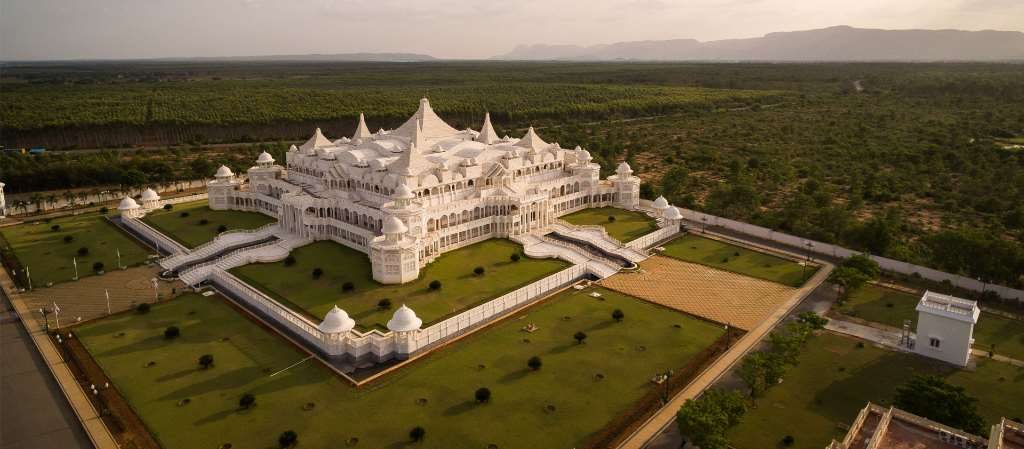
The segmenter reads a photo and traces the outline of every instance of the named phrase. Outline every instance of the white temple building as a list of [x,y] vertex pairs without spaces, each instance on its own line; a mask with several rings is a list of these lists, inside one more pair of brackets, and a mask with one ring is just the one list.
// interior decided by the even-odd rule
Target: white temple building
[[973,341],[973,330],[981,312],[976,302],[947,295],[926,291],[916,307],[918,317],[914,349],[916,353],[963,367],[967,366]]
[[332,240],[369,254],[375,280],[384,283],[402,283],[416,279],[421,268],[445,252],[493,237],[511,237],[545,230],[555,218],[584,208],[609,206],[635,210],[639,205],[639,180],[626,162],[619,165],[614,175],[599,180],[599,167],[585,149],[563,149],[556,143],[547,143],[531,128],[519,139],[498,136],[486,114],[480,131],[454,129],[434,113],[427,99],[422,99],[415,114],[397,129],[371,133],[361,114],[354,135],[331,141],[318,130],[302,146],[289,148],[284,167],[267,152],[260,154],[254,167],[247,170],[248,184],[241,181],[227,166],[221,166],[208,186],[210,208],[256,211],[278,218],[281,231],[311,240]]

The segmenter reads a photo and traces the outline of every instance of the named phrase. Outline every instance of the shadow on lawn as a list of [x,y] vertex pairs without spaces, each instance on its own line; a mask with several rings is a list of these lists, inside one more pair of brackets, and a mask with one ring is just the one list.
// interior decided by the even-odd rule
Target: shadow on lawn
[[452,406],[444,410],[443,415],[446,416],[456,416],[468,412],[474,408],[478,405],[475,401],[467,400],[463,402]]
[[506,384],[514,382],[521,379],[525,377],[530,373],[530,369],[521,369],[509,373],[499,378],[498,382],[501,384]]

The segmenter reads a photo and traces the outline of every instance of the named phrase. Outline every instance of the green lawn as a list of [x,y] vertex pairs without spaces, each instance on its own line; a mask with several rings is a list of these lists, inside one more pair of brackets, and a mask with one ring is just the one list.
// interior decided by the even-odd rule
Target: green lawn
[[[427,325],[567,268],[570,264],[556,259],[532,259],[524,256],[517,262],[511,262],[510,255],[521,252],[521,246],[508,240],[492,239],[444,254],[422,270],[417,280],[401,285],[385,285],[373,281],[370,262],[365,254],[331,241],[320,241],[293,251],[296,264],[287,268],[283,262],[267,264],[250,264],[230,271],[252,285],[299,310],[321,318],[335,305],[341,307],[363,328],[385,328],[395,309],[404,303],[413,309]],[[394,304],[390,310],[379,310],[376,304],[386,297]],[[433,279],[442,282],[441,290],[432,291],[427,286]],[[312,280],[312,271],[318,267],[325,271],[319,280]],[[472,271],[479,265],[485,268],[485,274],[477,277]],[[343,293],[343,284],[353,282],[355,289]]]
[[[148,213],[142,220],[148,224],[187,247],[192,248],[203,244],[211,240],[219,234],[218,229],[221,225],[226,226],[227,230],[244,229],[253,229],[274,221],[274,219],[260,213],[228,210],[216,211],[209,208],[206,200],[195,202],[176,204],[171,211],[160,210]],[[207,225],[200,224],[200,220],[207,220]],[[182,217],[181,213],[188,213],[188,217]]]
[[[916,327],[917,312],[915,308],[920,296],[869,284],[852,293],[842,308],[842,313],[869,321],[901,328],[903,320],[910,320],[912,332]],[[990,313],[983,312],[975,328],[975,349],[991,350],[994,343],[996,353],[1022,360],[1024,360],[1024,321],[1013,319]]]
[[[216,448],[227,442],[238,448],[272,449],[280,432],[295,429],[302,449],[346,447],[347,440],[358,437],[358,448],[484,448],[493,443],[500,448],[574,448],[626,410],[654,386],[648,380],[658,372],[687,365],[687,361],[722,335],[720,327],[656,306],[602,289],[603,302],[571,289],[518,315],[388,375],[377,383],[356,390],[312,360],[270,378],[272,374],[302,359],[304,355],[231,309],[219,299],[189,295],[154,306],[149,315],[123,314],[78,327],[77,334],[166,449]],[[248,392],[255,395],[257,405],[249,411],[237,411],[238,397]],[[417,424],[427,430],[423,444],[408,444],[408,431]],[[474,390],[486,386],[493,392],[491,403],[480,405],[473,401]],[[209,370],[197,370],[197,357],[206,353],[214,355],[216,365]],[[181,336],[173,341],[164,340],[161,330],[170,325],[181,327]],[[542,357],[543,367],[534,373],[528,370],[525,362],[534,355]],[[609,317],[613,309],[623,309],[626,319],[618,324]],[[589,336],[585,344],[577,345],[571,335],[582,330]],[[520,330],[529,322],[539,328],[531,334]],[[303,410],[306,403],[314,403],[312,410]]]
[[[151,252],[96,212],[50,220],[49,222],[41,221],[0,228],[0,232],[8,243],[21,264],[30,270],[33,287],[41,287],[50,282],[56,283],[72,280],[74,272],[73,258],[77,258],[79,277],[94,275],[92,267],[95,262],[102,262],[107,270],[117,269],[117,250],[121,253],[121,263],[127,267],[142,264]],[[77,254],[81,248],[86,248],[89,252],[82,257]],[[74,239],[69,243],[64,242],[65,235]],[[50,229],[55,225],[61,226],[57,232]]]
[[697,263],[765,280],[776,282],[793,287],[798,287],[817,271],[817,267],[811,265],[806,268],[798,263],[784,258],[748,249],[727,243],[690,234],[687,234],[673,240],[665,245],[664,255],[688,262]]
[[[611,207],[603,207],[586,209],[560,217],[565,221],[577,225],[599,225],[604,227],[610,236],[622,242],[629,242],[658,229],[655,219],[641,212],[627,210]],[[614,221],[608,219],[612,216],[616,217]]]
[[728,436],[736,449],[758,449],[773,447],[788,434],[796,438],[793,448],[821,449],[833,438],[840,438],[846,431],[839,425],[849,425],[868,401],[884,405],[891,403],[896,388],[918,373],[938,374],[951,383],[963,386],[969,394],[979,399],[978,409],[989,423],[997,423],[1000,417],[1019,417],[1024,413],[1024,369],[989,360],[979,360],[976,371],[959,370],[949,365],[911,354],[899,353],[869,346],[857,348],[857,340],[828,333],[810,339],[801,357],[799,365],[789,369],[782,384],[775,386],[757,403],[758,407],[747,412],[742,421]]

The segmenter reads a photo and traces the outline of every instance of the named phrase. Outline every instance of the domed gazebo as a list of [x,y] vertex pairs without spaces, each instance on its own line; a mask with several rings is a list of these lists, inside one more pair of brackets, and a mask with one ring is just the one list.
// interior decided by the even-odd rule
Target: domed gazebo
[[318,326],[319,330],[327,334],[343,334],[352,330],[355,326],[355,322],[346,312],[335,305],[326,315],[324,319]]
[[154,210],[160,207],[160,196],[155,190],[151,188],[147,188],[142,192],[141,197],[142,207],[145,211],[149,211]]
[[125,196],[118,205],[118,210],[123,218],[140,218],[144,212],[135,200],[129,196]]
[[388,329],[394,332],[410,332],[418,330],[422,326],[422,321],[415,313],[412,309],[403,304],[400,308],[395,311],[392,318],[387,324]]

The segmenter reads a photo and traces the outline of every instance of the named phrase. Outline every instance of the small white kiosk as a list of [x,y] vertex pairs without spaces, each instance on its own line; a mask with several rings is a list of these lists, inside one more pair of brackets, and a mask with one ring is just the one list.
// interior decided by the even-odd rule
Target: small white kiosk
[[968,364],[973,337],[973,329],[980,315],[980,309],[975,302],[947,295],[926,291],[916,307],[918,318],[914,351],[918,354],[948,362],[962,367]]

